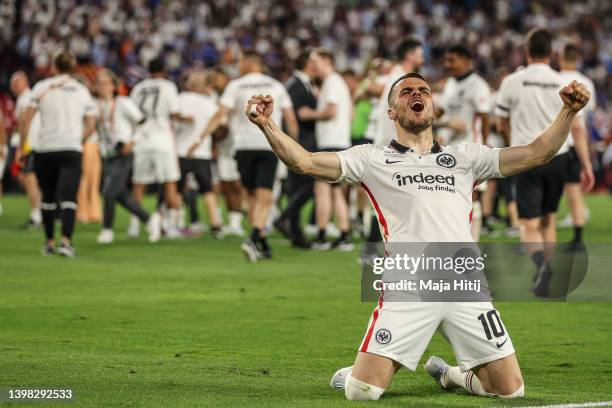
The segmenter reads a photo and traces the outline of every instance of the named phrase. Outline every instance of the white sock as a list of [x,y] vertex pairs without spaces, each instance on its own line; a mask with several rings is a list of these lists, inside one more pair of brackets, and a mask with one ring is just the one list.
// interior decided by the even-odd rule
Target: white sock
[[31,221],[37,224],[40,224],[42,221],[42,216],[40,208],[33,208],[35,209],[31,209],[30,216]]
[[169,227],[172,228],[177,228],[179,224],[179,210],[175,209],[168,209],[168,217]]
[[485,391],[477,376],[471,371],[463,372],[457,367],[450,367],[447,372],[441,377],[440,381],[443,387],[447,389],[461,387],[468,391],[470,394],[482,396],[496,396]]
[[243,216],[242,212],[236,211],[231,211],[229,214],[229,224],[232,229],[240,229],[242,228],[242,224]]
[[182,229],[184,229],[186,225],[185,222],[185,209],[182,205],[178,210],[177,221],[177,226]]
[[348,400],[359,400],[363,401],[370,400],[378,400],[383,393],[384,393],[385,389],[366,383],[354,378],[350,374],[346,376],[345,387],[345,395]]

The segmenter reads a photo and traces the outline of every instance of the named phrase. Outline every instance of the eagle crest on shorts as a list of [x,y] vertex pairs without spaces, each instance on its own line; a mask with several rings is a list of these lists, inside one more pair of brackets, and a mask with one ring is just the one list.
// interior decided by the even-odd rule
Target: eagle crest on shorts
[[390,342],[392,337],[390,331],[386,329],[379,329],[376,333],[375,337],[376,341],[380,344],[386,344]]

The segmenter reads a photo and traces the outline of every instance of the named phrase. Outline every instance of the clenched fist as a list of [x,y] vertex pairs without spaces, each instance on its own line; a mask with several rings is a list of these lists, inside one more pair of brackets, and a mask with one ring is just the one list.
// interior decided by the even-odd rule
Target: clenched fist
[[583,84],[579,83],[574,80],[568,85],[561,89],[559,93],[564,105],[571,109],[572,111],[577,112],[586,106],[590,98],[590,93]]
[[245,113],[251,122],[259,126],[263,126],[267,124],[272,114],[274,106],[274,102],[273,98],[269,95],[264,96],[262,95],[254,95],[249,100],[246,109]]

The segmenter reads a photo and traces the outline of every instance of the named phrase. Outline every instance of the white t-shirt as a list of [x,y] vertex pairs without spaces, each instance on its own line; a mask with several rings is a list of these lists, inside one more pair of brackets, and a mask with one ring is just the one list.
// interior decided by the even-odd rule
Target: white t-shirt
[[[559,91],[567,82],[559,73],[546,64],[536,63],[519,70],[508,76],[502,82],[498,94],[497,104],[495,114],[504,118],[510,117],[510,138],[511,146],[524,145],[532,141],[553,122],[563,105],[562,101],[559,95]],[[569,141],[566,141],[557,154],[567,153],[569,147]]]
[[588,91],[591,93],[589,102],[581,112],[585,112],[584,113],[585,118],[591,112],[595,110],[597,104],[596,91],[594,84],[591,79],[584,75],[578,71],[562,71],[559,73],[564,80],[563,87],[575,80],[580,83],[584,84]]
[[461,143],[455,146],[443,147],[440,153],[416,153],[392,141],[389,146],[359,145],[347,150],[337,153],[340,159],[342,171],[339,182],[360,183],[368,195],[378,218],[382,236],[385,242],[474,242],[470,232],[473,186],[480,180],[502,177],[499,168],[499,150],[481,144],[471,143]]
[[[183,92],[179,94],[179,102],[180,112],[184,115],[194,117],[194,124],[182,123],[177,126],[177,150],[179,157],[186,157],[189,149],[198,139],[211,118],[218,111],[218,106],[214,98],[199,93],[191,92]],[[211,148],[212,144],[211,136],[209,134],[199,146],[194,153],[194,158],[211,160],[212,156]]]
[[135,146],[135,152],[148,151],[167,151],[173,149],[174,138],[171,126],[171,120],[170,115],[179,112],[178,93],[176,85],[171,81],[161,78],[153,78],[143,80],[135,86],[130,95],[133,101],[135,102],[146,117],[145,123],[139,129]]
[[[27,142],[33,152],[34,150],[35,152],[38,141],[40,130],[41,123],[40,118],[40,113],[37,111],[32,119],[29,130],[28,135],[28,140]],[[17,99],[16,104],[15,113],[18,119],[24,112],[29,105],[32,98],[32,91],[28,88],[21,93]],[[15,129],[15,134],[18,134],[17,129]]]
[[292,102],[284,86],[277,80],[261,73],[249,73],[228,83],[220,99],[219,103],[232,111],[229,122],[229,130],[235,150],[272,150],[266,138],[256,125],[250,122],[245,112],[248,101],[255,94],[271,95],[274,99],[275,107],[271,118],[280,126],[282,122],[282,110],[292,108]]
[[387,77],[387,81],[384,89],[380,97],[377,112],[378,117],[376,137],[373,144],[385,146],[396,136],[395,122],[388,118],[388,94],[393,83],[402,76],[408,73],[399,65],[395,65]]
[[81,151],[84,126],[84,116],[96,116],[95,106],[89,90],[83,85],[68,75],[59,75],[39,81],[33,88],[28,106],[38,107],[41,122],[39,135],[36,148],[36,152],[71,151]]
[[97,131],[101,154],[105,157],[110,157],[116,155],[116,145],[119,143],[128,143],[133,140],[136,130],[137,125],[144,119],[144,115],[130,97],[118,96],[109,102],[98,98],[96,102],[98,113]]
[[471,142],[482,143],[481,132],[481,123],[477,119],[476,115],[479,113],[489,113],[491,105],[491,91],[486,81],[473,71],[470,75],[459,80],[453,77],[450,78],[446,81],[443,92],[439,101],[440,106],[444,111],[444,117],[448,119],[453,118],[458,118],[465,124],[466,132],[449,140],[449,144],[456,144],[460,142]]
[[315,127],[315,135],[318,149],[327,149],[332,148],[341,149],[345,149],[351,146],[351,133],[352,99],[347,85],[343,78],[338,73],[334,72],[326,77],[323,81],[317,103],[317,112],[323,111],[327,105],[332,104],[336,105],[336,115],[332,118],[328,120],[317,120]]

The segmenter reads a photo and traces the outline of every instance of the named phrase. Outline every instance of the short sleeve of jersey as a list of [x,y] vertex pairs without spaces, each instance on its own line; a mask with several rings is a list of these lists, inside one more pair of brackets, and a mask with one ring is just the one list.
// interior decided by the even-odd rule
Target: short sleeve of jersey
[[504,178],[500,171],[499,162],[500,149],[494,148],[478,143],[462,143],[457,147],[466,154],[470,159],[472,163],[473,172],[474,176],[474,180],[486,180],[492,178]]
[[219,105],[223,106],[229,109],[233,110],[235,109],[237,88],[235,80],[229,82],[224,91],[219,101]]
[[357,184],[362,181],[369,166],[370,160],[370,153],[373,145],[363,144],[365,145],[358,145],[346,150],[341,151],[336,153],[340,159],[341,169],[341,175],[339,179],[334,182],[339,183]]
[[497,116],[505,118],[509,117],[512,106],[513,93],[511,77],[507,77],[501,82],[500,88],[498,92],[496,104],[494,112]]
[[327,104],[338,104],[340,96],[342,92],[341,87],[342,84],[339,82],[343,79],[333,76],[331,79],[328,87],[326,87],[324,99]]
[[481,113],[486,113],[490,112],[491,106],[491,92],[489,87],[485,81],[478,81],[474,88],[473,101],[472,101],[476,112]]
[[121,100],[121,108],[123,113],[128,120],[134,124],[138,124],[144,119],[144,115],[137,106],[132,100],[133,99],[121,97],[120,102]]

